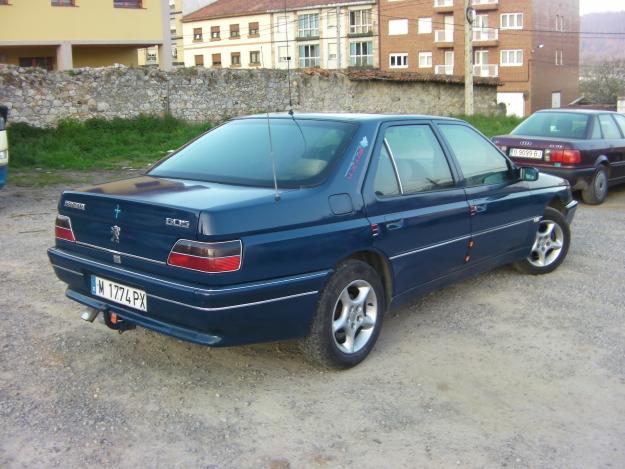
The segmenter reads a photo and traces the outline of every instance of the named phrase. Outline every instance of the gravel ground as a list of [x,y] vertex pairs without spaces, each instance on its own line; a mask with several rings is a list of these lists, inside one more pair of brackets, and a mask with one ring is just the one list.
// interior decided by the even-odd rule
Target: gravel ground
[[539,278],[523,276],[507,267],[431,294],[388,316],[376,349],[363,364],[346,372],[321,372],[307,364],[292,342],[226,349],[211,349],[174,340],[142,329],[119,335],[97,322],[91,325],[79,320],[80,306],[63,298],[64,286],[54,277],[44,250],[53,243],[51,233],[59,188],[6,188],[0,192],[0,288],[0,467],[208,467],[212,468],[389,467],[625,468],[625,188],[616,189],[601,207],[580,206],[573,228],[574,239],[567,261],[553,274]]

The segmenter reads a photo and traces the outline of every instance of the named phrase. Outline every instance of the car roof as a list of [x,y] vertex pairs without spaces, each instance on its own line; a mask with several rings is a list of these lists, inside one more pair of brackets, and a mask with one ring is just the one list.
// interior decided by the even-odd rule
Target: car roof
[[617,112],[604,110],[588,109],[578,109],[560,108],[555,109],[547,109],[538,111],[535,113],[565,113],[586,114],[590,115],[605,114],[618,114]]
[[[294,112],[293,117],[299,119],[358,122],[379,122],[403,120],[445,120],[449,121],[464,122],[458,119],[446,117],[426,115],[398,114],[351,113],[330,113],[320,112],[316,113]],[[291,115],[287,112],[280,112],[278,113],[269,113],[269,117],[273,119],[292,119]],[[266,118],[268,114],[256,114],[252,115],[238,117],[235,119],[251,119]]]

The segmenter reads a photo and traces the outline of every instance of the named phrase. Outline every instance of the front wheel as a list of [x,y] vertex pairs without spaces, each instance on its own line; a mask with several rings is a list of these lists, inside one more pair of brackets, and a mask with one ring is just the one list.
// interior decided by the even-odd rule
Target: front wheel
[[340,264],[321,294],[311,328],[310,335],[301,341],[302,349],[309,359],[319,365],[331,368],[346,368],[354,366],[364,360],[374,346],[381,328],[386,305],[384,291],[380,278],[375,270],[367,263],[356,260],[350,260]]
[[569,249],[571,236],[570,232],[570,228],[564,216],[556,209],[549,207],[545,209],[544,216],[540,222],[530,254],[527,258],[514,264],[517,269],[523,273],[534,275],[546,274],[552,272],[564,261]]

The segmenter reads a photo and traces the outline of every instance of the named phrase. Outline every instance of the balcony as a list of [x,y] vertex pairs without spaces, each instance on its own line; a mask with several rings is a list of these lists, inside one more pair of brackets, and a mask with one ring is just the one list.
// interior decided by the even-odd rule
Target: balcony
[[481,46],[496,46],[498,43],[499,30],[495,28],[477,28],[473,30],[473,42],[477,43]]
[[498,77],[498,65],[488,64],[479,64],[473,66],[473,72],[474,76],[487,78],[492,77]]
[[453,75],[454,69],[454,65],[436,65],[435,68],[435,74],[438,75]]
[[481,11],[492,10],[498,9],[499,4],[499,0],[472,0],[472,4],[473,8],[477,11]]
[[454,40],[454,30],[436,30],[434,36],[437,47],[449,47],[453,44]]
[[454,4],[454,0],[434,0],[434,8],[436,12],[444,13],[449,12],[453,12]]

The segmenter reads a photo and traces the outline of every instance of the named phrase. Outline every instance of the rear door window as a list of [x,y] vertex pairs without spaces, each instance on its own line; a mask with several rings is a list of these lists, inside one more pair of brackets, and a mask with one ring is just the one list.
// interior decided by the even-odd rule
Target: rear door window
[[620,129],[624,137],[625,135],[625,116],[624,116],[620,114],[614,114],[613,116],[617,123]]
[[[394,126],[387,129],[385,133],[385,145],[397,169],[403,194],[413,194],[421,192],[443,189],[453,187],[454,183],[449,165],[441,147],[431,127],[425,123],[416,125],[408,125]],[[377,170],[388,171],[386,166]]]
[[605,139],[621,139],[622,137],[620,132],[614,120],[610,115],[600,115],[599,118],[600,125]]
[[381,150],[377,169],[374,182],[374,191],[378,197],[391,197],[400,195],[400,190],[398,181],[396,177],[395,170],[387,149],[386,141]]
[[459,164],[467,186],[472,186],[503,183],[509,180],[511,176],[507,159],[486,139],[473,129],[464,125],[452,124],[438,124],[439,128],[446,139]]

